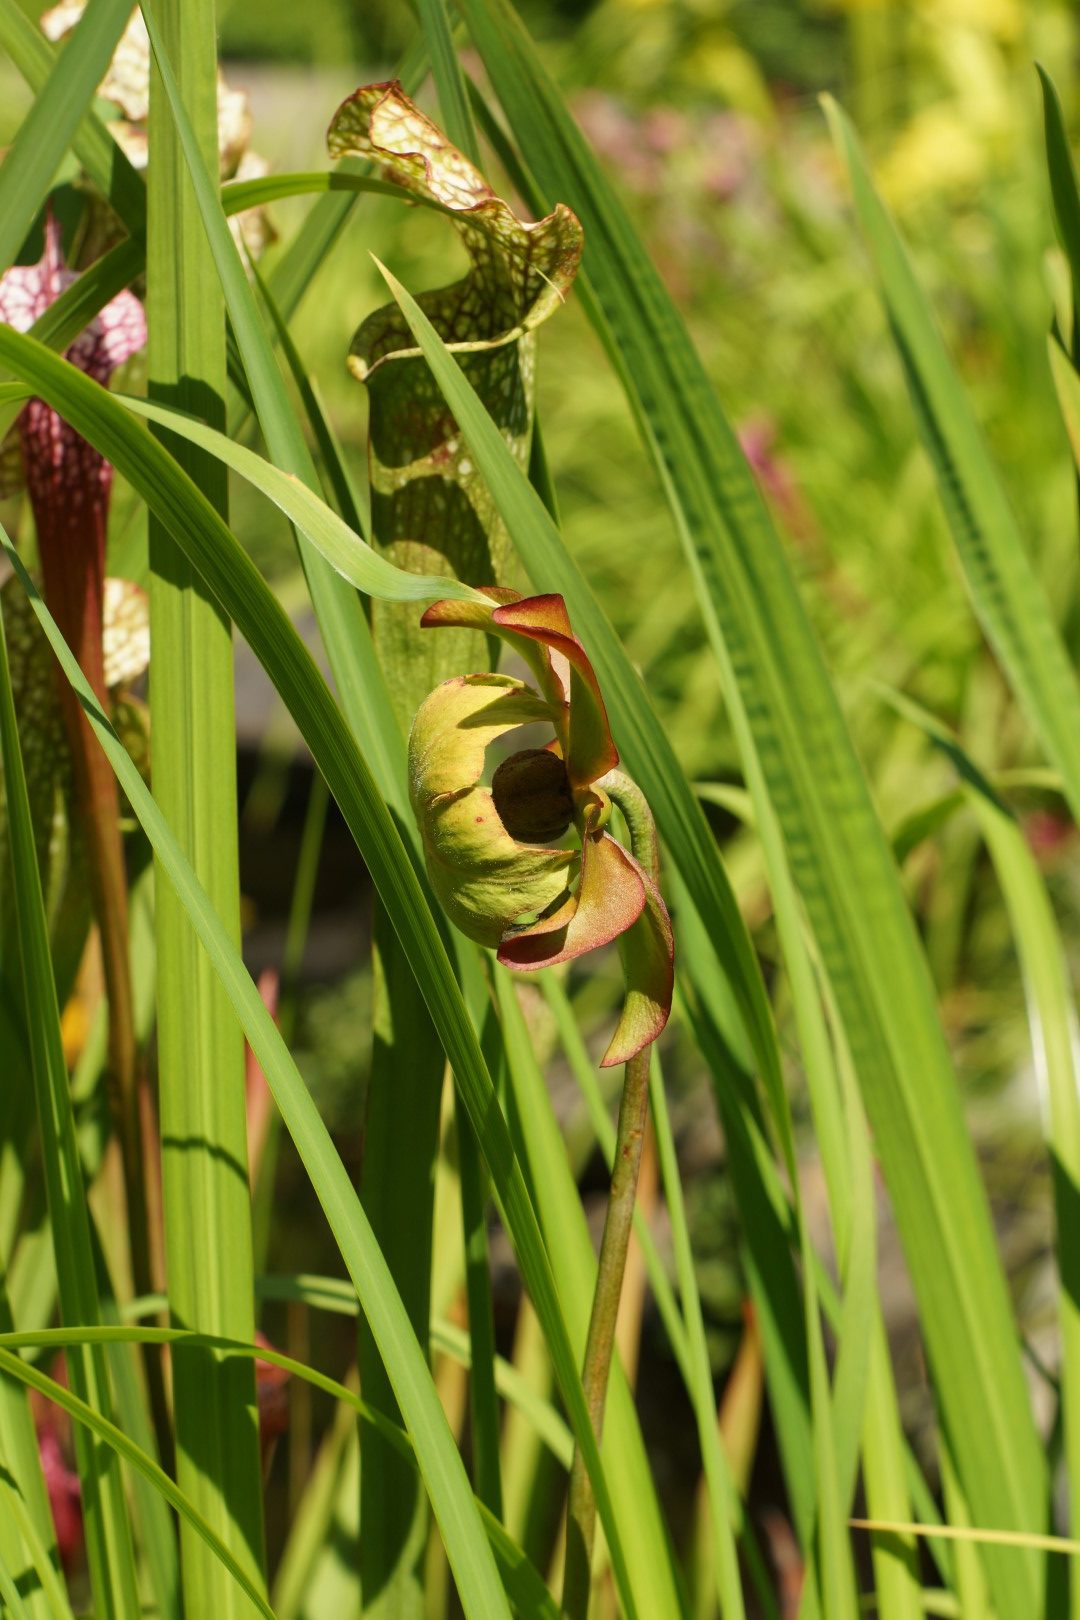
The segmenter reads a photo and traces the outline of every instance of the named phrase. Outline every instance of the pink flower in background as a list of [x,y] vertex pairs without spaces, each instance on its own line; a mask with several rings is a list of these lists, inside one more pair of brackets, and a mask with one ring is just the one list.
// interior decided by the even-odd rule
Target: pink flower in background
[[[105,697],[101,652],[106,528],[113,472],[104,458],[40,399],[27,404],[18,421],[21,467],[35,519],[46,595],[98,696]],[[66,352],[70,362],[103,384],[115,369],[143,346],[146,339],[145,315],[139,300],[125,290],[105,306]],[[59,225],[51,215],[46,220],[44,254],[38,265],[11,267],[0,280],[0,319],[24,333],[77,277],[63,263]]]
[[55,1529],[59,1553],[65,1570],[70,1571],[77,1562],[83,1546],[83,1522],[79,1479],[76,1473],[67,1466],[59,1437],[52,1428],[44,1428],[38,1434],[39,1453]]
[[773,422],[761,417],[752,417],[738,428],[739,443],[764,495],[791,534],[797,538],[805,538],[814,526],[795,482],[784,463],[775,453],[776,431]]
[[[255,1360],[256,1388],[261,1453],[264,1475],[268,1471],[277,1439],[286,1432],[289,1426],[289,1381],[292,1375],[283,1368],[260,1357]],[[275,1348],[265,1334],[257,1330],[255,1336],[256,1345],[271,1350]]]

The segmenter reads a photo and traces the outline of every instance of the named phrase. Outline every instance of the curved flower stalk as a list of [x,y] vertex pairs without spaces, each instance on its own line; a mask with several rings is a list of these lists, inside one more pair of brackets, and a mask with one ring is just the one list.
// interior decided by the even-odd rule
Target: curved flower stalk
[[[562,204],[538,223],[525,224],[491,188],[480,172],[411,101],[395,81],[360,87],[337,111],[328,130],[331,157],[360,156],[375,161],[383,177],[447,211],[471,264],[462,280],[420,296],[419,302],[499,425],[520,465],[528,461],[532,434],[536,328],[563,303],[580,264],[583,236],[577,217]],[[507,576],[510,550],[507,533],[396,303],[369,314],[353,338],[347,364],[370,393],[369,455],[374,542],[400,566],[414,572],[447,573],[475,585]],[[475,632],[460,632],[419,647],[414,616],[406,605],[372,603],[372,623],[404,730],[423,695],[454,670],[479,667],[485,644]]]
[[[121,116],[110,121],[107,126],[133,167],[142,170],[147,165],[151,54],[148,34],[140,10],[136,7],[119,42],[105,76],[98,88],[98,95],[115,106]],[[221,181],[258,179],[269,172],[269,163],[249,149],[253,121],[247,92],[231,89],[219,71],[217,92],[219,169]],[[254,208],[230,219],[230,227],[237,242],[257,258],[277,236],[264,208]],[[41,28],[48,38],[57,43],[66,38],[82,17],[87,0],[64,0],[41,15]],[[97,256],[117,233],[92,209],[86,261]]]
[[[442,601],[426,610],[422,627],[471,627],[503,638],[527,662],[537,685],[499,674],[473,674],[451,678],[433,691],[417,711],[409,743],[410,793],[433,887],[454,923],[470,937],[496,949],[500,962],[521,972],[556,965],[617,939],[627,984],[623,1011],[602,1063],[624,1064],[657,1038],[667,1021],[672,997],[674,948],[670,921],[645,846],[655,849],[655,835],[645,800],[621,771],[596,676],[558,594],[522,598],[514,591],[490,588],[490,605]],[[518,726],[540,722],[555,732],[547,747],[517,750],[498,767],[488,787],[484,781],[487,747]],[[608,832],[613,800],[623,810],[636,851],[630,852]],[[565,842],[572,828],[577,842]]]

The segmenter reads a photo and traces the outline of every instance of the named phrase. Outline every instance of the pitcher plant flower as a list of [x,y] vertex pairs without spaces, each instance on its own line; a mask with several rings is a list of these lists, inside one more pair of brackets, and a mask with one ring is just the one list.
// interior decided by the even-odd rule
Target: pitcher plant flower
[[[619,944],[627,986],[622,1014],[602,1062],[605,1067],[627,1062],[661,1034],[672,998],[674,949],[671,925],[645,845],[655,838],[643,796],[622,772],[596,675],[559,594],[523,597],[509,589],[484,587],[490,603],[438,601],[422,615],[423,628],[474,628],[503,639],[526,661],[536,685],[497,673],[466,674],[444,681],[420,704],[408,742],[410,795],[433,888],[451,919],[469,937],[496,950],[500,963],[521,972],[567,962],[614,940]],[[519,749],[502,762],[485,784],[486,751],[502,736],[534,722],[548,726],[554,734],[544,747]],[[609,831],[613,799],[623,811],[638,851],[627,850]]]

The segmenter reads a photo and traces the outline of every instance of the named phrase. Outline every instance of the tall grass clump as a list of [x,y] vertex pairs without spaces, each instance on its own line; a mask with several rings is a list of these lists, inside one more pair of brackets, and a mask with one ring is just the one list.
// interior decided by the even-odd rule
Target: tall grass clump
[[[249,102],[220,68],[215,0],[74,0],[37,18],[0,0],[0,46],[12,113],[0,191],[0,1617],[155,1616],[754,1620],[1080,1618],[1080,1103],[1075,996],[1080,719],[1076,477],[1080,476],[1080,201],[1066,115],[1048,67],[1012,78],[1022,192],[963,169],[967,260],[916,157],[992,147],[961,95],[941,125],[877,106],[872,84],[935,84],[955,40],[944,24],[938,66],[860,7],[824,23],[792,8],[794,50],[754,19],[719,45],[690,7],[654,8],[650,52],[637,49],[623,0],[605,0],[537,45],[511,0],[425,0],[383,29],[405,55],[316,108],[327,144],[308,169],[256,155]],[[679,201],[655,175],[696,149],[691,119],[635,123],[633,109],[724,59],[696,103],[735,167],[707,182],[681,264]],[[345,22],[327,0],[327,37],[363,42],[380,17]],[[792,78],[825,94],[792,112],[768,86]]]

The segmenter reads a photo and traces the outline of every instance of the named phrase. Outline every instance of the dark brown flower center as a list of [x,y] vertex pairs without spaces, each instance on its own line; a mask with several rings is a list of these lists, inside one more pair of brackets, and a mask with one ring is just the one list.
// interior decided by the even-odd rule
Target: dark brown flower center
[[546,843],[561,837],[573,821],[573,799],[564,762],[554,753],[541,749],[526,749],[513,754],[498,767],[492,779],[492,793],[497,811],[507,831],[518,841],[533,843]]

